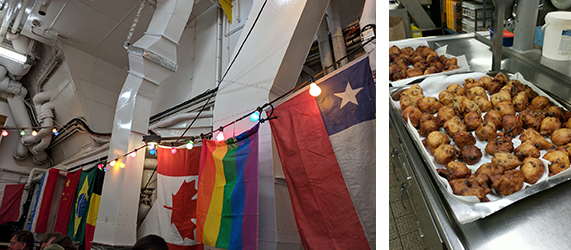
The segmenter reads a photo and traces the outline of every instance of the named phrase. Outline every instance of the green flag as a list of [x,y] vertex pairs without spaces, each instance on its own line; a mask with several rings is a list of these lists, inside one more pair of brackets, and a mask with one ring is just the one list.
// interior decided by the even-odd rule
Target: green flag
[[95,167],[87,171],[82,171],[79,181],[72,208],[72,212],[70,216],[68,227],[67,234],[73,241],[83,242],[85,233],[86,225],[86,220],[91,196],[93,189],[93,184],[98,170],[96,167]]

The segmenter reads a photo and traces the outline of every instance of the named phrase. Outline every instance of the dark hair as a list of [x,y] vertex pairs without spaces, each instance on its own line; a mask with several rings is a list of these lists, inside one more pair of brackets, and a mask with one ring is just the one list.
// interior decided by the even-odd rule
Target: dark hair
[[29,231],[28,231],[22,230],[24,231],[20,231],[14,234],[15,239],[19,242],[21,243],[25,243],[27,248],[31,250],[35,249],[34,248],[34,242],[35,240],[33,234]]
[[72,240],[69,236],[66,236],[62,235],[52,241],[52,244],[57,244],[61,246],[66,250],[77,250],[77,249]]
[[49,232],[51,233],[46,233],[42,236],[41,243],[46,243],[51,239],[53,238],[54,240],[59,237],[62,236],[62,233],[58,232]]
[[155,235],[148,235],[138,240],[132,249],[133,250],[168,250],[168,246],[164,239],[162,237]]

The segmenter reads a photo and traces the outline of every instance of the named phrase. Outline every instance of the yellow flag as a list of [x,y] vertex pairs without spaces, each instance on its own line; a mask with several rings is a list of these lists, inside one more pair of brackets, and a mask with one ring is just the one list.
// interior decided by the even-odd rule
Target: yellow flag
[[226,16],[230,23],[232,23],[232,7],[231,0],[219,0],[219,2]]

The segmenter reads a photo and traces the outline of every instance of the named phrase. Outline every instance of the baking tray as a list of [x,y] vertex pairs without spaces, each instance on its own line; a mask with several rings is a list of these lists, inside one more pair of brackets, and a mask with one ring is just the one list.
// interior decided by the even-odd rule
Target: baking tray
[[[408,78],[403,79],[396,81],[388,81],[392,86],[397,87],[404,86],[412,82],[424,79],[431,76],[445,75],[449,75],[471,71],[465,55],[456,56],[452,55],[446,53],[447,49],[447,45],[442,47],[437,48],[433,48],[439,56],[444,55],[448,58],[457,57],[457,64],[459,68],[454,70],[443,72],[436,73],[428,75],[424,75]],[[426,40],[417,38],[417,39],[389,42],[389,48],[396,45],[400,49],[407,47],[411,47],[415,49],[420,46],[424,46],[431,47]]]
[[[548,176],[548,166],[549,162],[542,158],[547,152],[547,150],[540,150],[541,154],[539,158],[544,164],[545,168],[545,172],[541,179],[533,185],[525,183],[522,190],[507,196],[491,194],[487,195],[489,202],[480,202],[478,198],[474,196],[461,196],[453,194],[447,180],[439,175],[436,170],[438,168],[445,168],[444,165],[436,163],[433,156],[421,142],[425,137],[420,136],[416,128],[408,121],[404,121],[401,116],[402,121],[411,136],[412,140],[419,150],[431,174],[436,181],[438,187],[445,197],[456,219],[459,223],[464,224],[486,217],[520,200],[571,179],[571,168],[551,177]],[[438,98],[438,94],[452,83],[456,83],[463,85],[464,79],[469,78],[478,79],[487,74],[477,72],[475,73],[466,73],[450,75],[432,76],[426,78],[419,83],[424,95]],[[527,80],[519,73],[514,74],[505,74],[512,80],[518,80],[523,84],[530,86],[535,92],[542,96],[549,98],[552,103],[568,110],[543,91]],[[473,165],[466,165],[474,172],[483,164],[491,161],[492,156],[487,154],[484,150],[487,142],[482,142],[478,140],[476,146],[481,149],[483,155],[480,161]],[[391,103],[401,115],[400,103],[391,98]],[[521,143],[518,136],[513,141],[514,149],[518,147]],[[392,88],[390,92],[394,94],[397,90],[410,87]],[[442,127],[439,131],[446,134]],[[450,145],[454,145],[453,139]],[[482,112],[482,117],[486,113]],[[551,142],[549,138],[546,139]]]

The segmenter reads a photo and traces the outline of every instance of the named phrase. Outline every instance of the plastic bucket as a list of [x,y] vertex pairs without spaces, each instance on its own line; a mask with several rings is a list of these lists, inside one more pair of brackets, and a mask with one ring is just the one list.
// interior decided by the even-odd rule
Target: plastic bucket
[[547,14],[545,18],[545,25],[541,28],[545,32],[543,45],[542,55],[547,58],[555,60],[571,60],[571,11],[554,11]]

